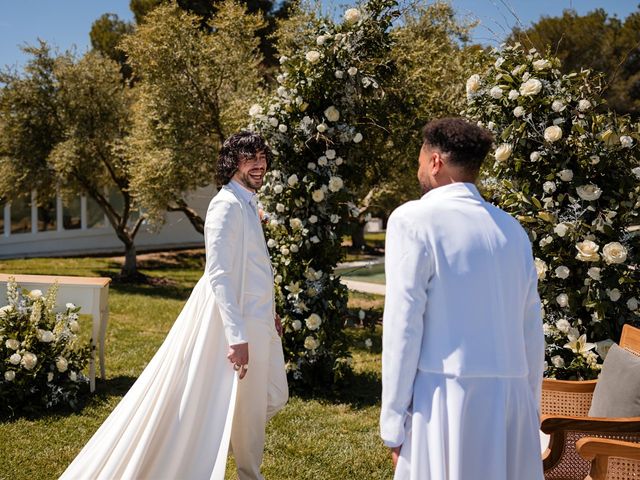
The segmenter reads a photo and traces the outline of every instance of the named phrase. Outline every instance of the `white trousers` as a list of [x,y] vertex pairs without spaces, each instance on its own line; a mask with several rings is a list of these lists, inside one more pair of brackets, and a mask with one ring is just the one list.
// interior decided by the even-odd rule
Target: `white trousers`
[[263,480],[260,469],[262,461],[265,438],[265,428],[267,421],[283,408],[288,399],[288,390],[281,339],[276,332],[273,319],[267,320],[247,319],[247,334],[249,342],[249,368],[244,378],[238,382],[238,387],[231,436],[231,448],[236,462],[239,480]]
[[394,480],[542,480],[543,476],[539,437],[539,421],[536,404],[526,377],[518,378],[464,378],[419,371],[414,382],[413,412],[406,422],[407,437],[401,449]]

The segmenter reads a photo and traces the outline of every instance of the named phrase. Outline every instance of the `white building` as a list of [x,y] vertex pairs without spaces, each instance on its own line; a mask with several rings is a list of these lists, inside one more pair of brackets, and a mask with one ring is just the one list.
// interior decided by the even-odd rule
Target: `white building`
[[[38,207],[35,201],[37,194],[35,191],[21,199],[0,206],[0,258],[59,256],[123,252],[124,248],[100,207],[90,198],[83,196],[69,200],[65,200],[59,196],[43,207]],[[181,212],[166,213],[166,222],[159,231],[155,232],[143,225],[135,238],[137,251],[204,246],[204,239]],[[190,195],[189,204],[204,217],[206,213],[208,204],[215,192],[214,186],[198,190]],[[117,196],[111,199],[117,201]]]

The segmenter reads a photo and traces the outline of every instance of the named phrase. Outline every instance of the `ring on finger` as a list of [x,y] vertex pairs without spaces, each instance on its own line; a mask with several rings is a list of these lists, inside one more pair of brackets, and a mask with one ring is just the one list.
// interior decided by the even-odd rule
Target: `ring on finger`
[[236,371],[240,370],[241,366],[240,364],[236,363],[233,365],[233,369]]

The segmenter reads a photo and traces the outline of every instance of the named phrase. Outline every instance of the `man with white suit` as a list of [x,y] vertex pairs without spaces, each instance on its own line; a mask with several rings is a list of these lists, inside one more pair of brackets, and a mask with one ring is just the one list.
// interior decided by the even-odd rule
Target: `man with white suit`
[[228,138],[220,149],[216,180],[223,186],[210,204],[205,225],[207,253],[207,274],[217,300],[229,348],[227,357],[237,371],[240,379],[238,386],[231,433],[231,448],[236,461],[239,480],[263,479],[260,470],[264,447],[266,422],[282,408],[289,398],[281,340],[282,329],[279,318],[275,313],[273,273],[259,215],[256,192],[262,185],[271,154],[270,149],[258,134],[247,132],[241,132]]
[[431,121],[424,129],[419,161],[418,178],[424,194],[422,198],[402,205],[390,215],[386,236],[385,263],[387,286],[383,323],[381,438],[392,451],[396,479],[427,480],[538,480],[543,478],[539,441],[539,410],[544,357],[544,340],[535,266],[529,239],[525,231],[512,216],[483,200],[475,185],[482,162],[491,148],[493,140],[491,133],[458,117]]

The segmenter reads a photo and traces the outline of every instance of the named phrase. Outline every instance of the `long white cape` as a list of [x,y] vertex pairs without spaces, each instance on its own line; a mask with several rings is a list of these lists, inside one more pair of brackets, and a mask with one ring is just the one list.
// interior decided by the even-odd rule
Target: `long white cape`
[[226,357],[227,345],[222,324],[211,288],[205,274],[199,281],[164,342],[133,386],[63,474],[62,480],[79,479],[202,479],[223,480],[224,476],[237,386],[237,377]]

